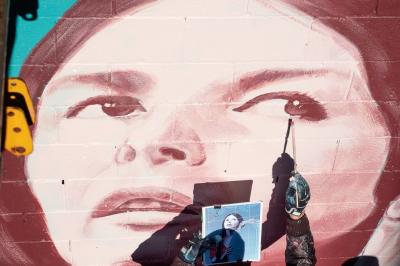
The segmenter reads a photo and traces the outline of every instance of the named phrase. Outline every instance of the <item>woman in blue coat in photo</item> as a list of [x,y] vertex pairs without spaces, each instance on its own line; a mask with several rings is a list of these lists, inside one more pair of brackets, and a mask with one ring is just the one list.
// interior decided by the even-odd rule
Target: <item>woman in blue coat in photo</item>
[[243,218],[240,214],[236,213],[231,213],[226,216],[223,221],[222,229],[214,231],[206,237],[207,241],[210,245],[210,247],[207,251],[204,260],[204,264],[206,265],[218,263],[242,261],[244,256],[245,246],[244,242],[238,231],[244,224],[243,222]]

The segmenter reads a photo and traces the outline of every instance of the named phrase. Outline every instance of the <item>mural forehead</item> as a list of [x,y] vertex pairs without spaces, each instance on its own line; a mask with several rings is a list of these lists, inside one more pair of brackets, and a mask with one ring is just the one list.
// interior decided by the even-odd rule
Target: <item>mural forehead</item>
[[[111,64],[141,62],[151,63],[162,62],[229,62],[233,63],[255,61],[303,61],[310,62],[354,61],[358,60],[357,56],[350,55],[350,50],[339,45],[338,40],[344,43],[344,39],[336,33],[317,24],[311,25],[312,21],[304,15],[300,16],[290,10],[288,15],[280,13],[274,7],[257,4],[257,9],[265,11],[266,15],[260,11],[258,15],[237,16],[231,13],[229,8],[222,10],[217,14],[207,17],[185,17],[185,6],[192,7],[194,1],[183,1],[177,10],[181,12],[175,16],[169,16],[164,11],[165,7],[174,6],[169,1],[153,3],[128,17],[124,17],[107,26],[89,40],[69,62],[74,64],[85,63],[107,63]],[[147,9],[152,10],[153,18],[146,15]],[[223,6],[232,6],[232,3],[224,3]],[[288,17],[293,14],[299,17]]]
[[[9,264],[43,264],[43,254],[52,254],[44,258],[56,265],[171,265],[178,251],[201,225],[200,206],[248,201],[263,201],[261,260],[256,265],[284,264],[285,233],[285,192],[290,171],[294,168],[294,150],[289,148],[283,153],[288,117],[294,119],[298,169],[309,182],[312,196],[306,210],[314,235],[317,252],[324,265],[336,265],[354,256],[371,255],[394,266],[400,260],[393,252],[398,244],[398,223],[390,223],[398,210],[395,198],[398,194],[398,178],[383,170],[391,161],[396,139],[389,135],[392,124],[386,122],[387,110],[371,97],[370,62],[362,62],[362,45],[348,41],[371,29],[355,20],[332,19],[335,31],[327,26],[326,17],[316,18],[315,11],[330,6],[326,0],[311,8],[307,5],[287,4],[282,1],[212,0],[182,0],[129,2],[89,1],[77,1],[53,30],[33,51],[22,71],[30,86],[41,83],[44,90],[37,107],[38,121],[34,130],[34,152],[24,160],[9,159],[5,165],[6,183],[1,187],[0,204],[5,204],[0,217],[0,225],[8,231],[4,239],[18,247],[19,253],[5,250]],[[54,62],[41,61],[38,51],[56,51]],[[26,212],[33,216],[28,235],[18,219],[26,221]],[[387,241],[376,242],[380,231],[389,232]],[[13,204],[7,198],[23,192]],[[343,4],[343,9],[357,10],[352,4]],[[226,221],[226,227],[233,226],[235,221]],[[26,241],[33,247],[18,246]],[[345,34],[341,26],[352,29]],[[10,216],[17,217],[11,227]],[[24,202],[32,202],[28,210]],[[391,247],[383,248],[384,243],[390,243]],[[92,14],[98,7],[102,12]],[[43,78],[48,71],[50,78]]]

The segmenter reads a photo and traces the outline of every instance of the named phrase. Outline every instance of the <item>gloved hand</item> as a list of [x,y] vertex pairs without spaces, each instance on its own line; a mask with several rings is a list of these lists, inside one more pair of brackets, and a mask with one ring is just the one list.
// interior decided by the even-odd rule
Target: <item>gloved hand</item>
[[197,232],[193,234],[193,239],[188,241],[190,242],[185,246],[184,247],[183,246],[178,254],[179,259],[186,263],[193,265],[195,264],[197,258],[202,255],[202,250],[205,239],[202,239],[201,234],[201,232]]
[[297,172],[295,172],[293,176],[289,179],[289,183],[288,187],[286,191],[285,200],[285,209],[288,214],[298,217],[302,216],[302,214],[307,204],[310,199],[310,190],[309,186],[307,182],[302,175]]

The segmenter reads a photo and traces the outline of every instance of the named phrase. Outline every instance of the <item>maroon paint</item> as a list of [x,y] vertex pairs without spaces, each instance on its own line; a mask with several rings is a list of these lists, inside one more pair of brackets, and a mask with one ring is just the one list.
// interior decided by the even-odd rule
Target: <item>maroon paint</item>
[[[400,90],[394,85],[399,83],[400,79],[398,71],[390,61],[400,59],[400,33],[398,29],[399,19],[356,18],[351,16],[362,14],[373,14],[375,9],[371,8],[376,1],[364,1],[362,5],[357,1],[345,1],[338,5],[336,0],[310,0],[306,2],[297,0],[285,1],[312,16],[320,17],[319,21],[334,29],[357,45],[364,59],[372,95],[376,99],[390,100],[394,104],[378,101],[392,136],[400,136],[400,117],[398,113]],[[62,265],[66,263],[58,255],[46,232],[44,217],[39,214],[28,225],[24,224],[24,212],[40,212],[41,208],[27,185],[24,170],[23,158],[13,157],[6,153],[3,158],[5,167],[3,174],[3,183],[0,189],[0,209],[2,214],[16,212],[21,215],[21,224],[15,223],[15,220],[3,215],[0,218],[0,223],[3,228],[7,228],[8,234],[0,232],[1,240],[1,251],[0,260],[3,265],[15,265],[27,260],[32,264],[43,265]],[[21,77],[25,79],[37,104],[37,100],[46,84],[56,71],[59,64],[71,57],[79,47],[97,31],[109,22],[106,17],[132,9],[154,1],[104,0],[95,1],[87,0],[81,0],[69,10],[55,27],[32,52],[21,72]],[[319,257],[337,256],[336,251],[341,251],[343,256],[356,256],[371,234],[361,228],[374,228],[381,217],[389,201],[394,199],[400,192],[396,189],[389,189],[400,187],[400,179],[388,177],[392,174],[383,172],[375,193],[377,205],[373,213],[354,230],[326,247],[317,246]],[[387,164],[392,169],[400,170],[400,146],[397,139],[392,139]],[[20,257],[11,258],[7,253],[7,249],[11,247],[14,240],[28,238],[45,240],[40,242],[18,244],[15,248],[21,248]],[[389,13],[396,16],[400,15],[397,9],[391,9],[389,0],[383,3],[379,13]],[[19,181],[11,185],[4,183],[6,181]],[[65,19],[65,18],[95,18],[97,19]],[[346,259],[335,260],[335,265]],[[359,236],[357,232],[360,228],[363,233]],[[339,19],[335,17],[344,15],[348,16]],[[55,50],[55,42],[57,38],[57,52]],[[105,17],[97,18],[102,13]]]
[[[272,92],[270,93],[262,94],[248,101],[242,105],[238,107],[233,109],[233,111],[241,112],[246,110],[261,102],[270,100],[275,99],[281,99],[289,101],[286,103],[284,108],[287,113],[293,116],[297,116],[301,119],[312,121],[319,121],[327,118],[327,114],[325,108],[318,102],[312,98],[302,93],[294,92]],[[294,104],[294,101],[298,101],[297,105]]]
[[125,116],[131,114],[135,112],[146,112],[146,109],[140,104],[140,100],[136,98],[128,96],[108,95],[110,96],[98,96],[89,98],[69,108],[65,116],[67,118],[71,118],[76,116],[83,110],[87,107],[91,105],[100,105],[104,113],[110,116],[114,117]]

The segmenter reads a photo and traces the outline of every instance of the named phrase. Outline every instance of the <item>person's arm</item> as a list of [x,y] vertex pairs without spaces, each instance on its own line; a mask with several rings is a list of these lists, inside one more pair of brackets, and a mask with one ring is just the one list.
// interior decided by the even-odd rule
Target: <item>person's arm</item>
[[171,265],[172,266],[191,266],[194,264],[190,264],[183,261],[177,256],[176,256],[173,261]]
[[287,218],[286,235],[286,239],[287,243],[285,253],[285,257],[286,265],[315,265],[316,261],[313,236],[310,229],[309,222],[307,217],[304,213],[299,219],[295,220],[293,216]]
[[286,265],[307,266],[316,264],[316,260],[313,236],[312,235],[308,219],[305,213],[305,208],[310,198],[310,189],[307,182],[299,173],[295,173],[293,177],[290,180],[286,193],[285,209],[288,215],[286,230],[286,238],[287,244],[285,252],[285,257]]

